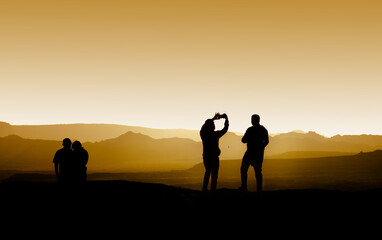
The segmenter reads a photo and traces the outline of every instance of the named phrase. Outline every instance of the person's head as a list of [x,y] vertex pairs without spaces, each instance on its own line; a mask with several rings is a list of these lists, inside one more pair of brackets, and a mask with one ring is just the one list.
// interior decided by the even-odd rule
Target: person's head
[[64,148],[70,148],[72,143],[70,139],[69,138],[65,138],[63,141],[62,146],[63,144]]
[[251,118],[252,125],[254,125],[255,126],[260,124],[260,116],[256,114],[253,114]]
[[211,119],[207,119],[205,122],[204,127],[209,131],[214,131],[215,129],[215,125],[213,120]]
[[75,151],[76,150],[82,148],[82,146],[81,142],[77,141],[74,141],[72,147]]

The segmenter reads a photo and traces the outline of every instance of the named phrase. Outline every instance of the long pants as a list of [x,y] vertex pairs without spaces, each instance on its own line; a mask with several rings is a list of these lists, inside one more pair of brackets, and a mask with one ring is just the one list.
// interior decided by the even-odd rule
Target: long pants
[[219,158],[217,157],[205,157],[204,156],[203,161],[205,167],[205,171],[203,183],[203,191],[207,191],[210,177],[211,177],[211,191],[215,191],[216,189],[218,176],[219,166]]
[[255,154],[246,152],[246,153],[243,158],[241,168],[241,180],[242,184],[241,188],[243,189],[247,189],[247,182],[248,170],[251,165],[254,167],[255,174],[257,186],[257,192],[261,192],[262,190],[263,177],[262,170],[263,159],[264,153],[263,151],[259,151],[259,152]]

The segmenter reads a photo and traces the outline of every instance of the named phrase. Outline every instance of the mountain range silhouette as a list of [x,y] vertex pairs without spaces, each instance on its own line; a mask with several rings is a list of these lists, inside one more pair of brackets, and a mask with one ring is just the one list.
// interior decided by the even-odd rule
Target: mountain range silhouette
[[[190,167],[200,161],[201,152],[201,148],[200,144],[189,139],[172,138],[166,139],[154,139],[143,134],[128,132],[116,138],[93,143],[91,142],[83,143],[83,145],[88,151],[90,155],[90,160],[87,168],[91,171],[148,171],[176,169]],[[9,169],[16,170],[52,170],[52,161],[55,151],[61,147],[61,141],[30,139],[25,139],[15,135],[0,138],[0,169],[5,170]]]
[[42,125],[12,125],[8,123],[0,121],[0,137],[4,137],[10,135],[17,135],[23,138],[34,139],[57,140],[61,141],[63,138],[80,139],[84,142],[95,142],[118,137],[119,136],[130,131],[136,133],[141,133],[156,139],[161,138],[170,138],[174,137],[187,138],[200,142],[199,131],[195,130],[177,129],[157,129],[135,126],[131,126],[112,124],[64,124]]
[[[31,126],[15,126],[0,122],[0,180],[15,181],[37,181],[46,182],[55,181],[53,173],[53,165],[52,161],[55,151],[62,147],[62,139],[69,136],[73,140],[80,140],[90,156],[88,164],[88,177],[89,181],[121,180],[158,183],[183,187],[196,190],[200,189],[203,172],[202,155],[202,145],[198,130],[169,130],[101,124],[78,124]],[[338,135],[330,138],[320,135],[314,132],[294,132],[280,134],[270,137],[270,143],[266,149],[263,169],[265,186],[265,190],[294,189],[361,189],[379,188],[382,183],[380,172],[382,168],[382,136],[373,135],[343,136]],[[220,148],[222,152],[218,187],[229,188],[235,188],[239,187],[240,175],[239,170],[242,157],[246,149],[245,145],[241,143],[241,134],[229,132],[220,139]],[[254,189],[254,180],[253,173],[249,172],[249,190]]]
[[[66,137],[73,139],[79,139],[83,142],[96,142],[109,139],[116,138],[128,132],[140,133],[156,139],[177,137],[178,138],[187,138],[196,141],[201,141],[199,133],[199,130],[173,129],[157,129],[142,127],[111,124],[67,124],[45,125],[12,125],[8,123],[0,121],[0,137],[5,137],[9,135],[17,135],[23,138],[29,139],[60,140]],[[272,140],[286,140],[290,138],[294,140],[299,139],[323,142],[343,142],[358,145],[371,146],[375,148],[377,146],[382,146],[382,135],[337,135],[329,138],[318,134],[314,132],[305,132],[296,130],[288,133],[274,134],[270,134]],[[228,132],[234,138],[227,145],[236,143],[236,140],[244,134]],[[281,151],[274,154],[278,154],[295,150],[289,149],[286,151]],[[227,139],[228,134],[223,139]],[[235,135],[239,137],[235,139]]]
[[[55,182],[52,160],[55,152],[62,147],[62,139],[69,136],[73,140],[80,140],[90,156],[88,164],[88,178],[89,182],[119,180],[163,184],[196,190],[200,190],[203,176],[202,145],[198,130],[158,129],[102,124],[76,124],[33,126],[14,126],[0,121],[0,182]],[[311,132],[292,131],[293,132],[274,135],[270,137],[270,143],[266,150],[263,168],[264,178],[264,187],[265,191],[293,189],[359,190],[380,188],[382,181],[380,173],[382,165],[382,136],[374,135],[335,136],[330,138]],[[240,181],[240,170],[241,159],[246,149],[246,145],[241,143],[242,136],[237,133],[229,132],[220,139],[221,159],[218,188],[229,189],[238,188]],[[254,173],[250,171],[248,187],[250,191],[255,189]]]
[[[152,171],[187,169],[202,161],[202,146],[200,139],[196,141],[185,137],[182,133],[190,136],[192,131],[199,132],[194,130],[188,130],[177,132],[179,130],[160,130],[141,128],[146,132],[155,132],[151,135],[162,133],[167,136],[177,133],[177,137],[165,138],[155,138],[144,134],[130,131],[113,138],[90,142],[77,137],[73,138],[81,141],[90,154],[89,171],[109,171],[113,172]],[[21,136],[13,135],[0,137],[0,170],[51,170],[52,166],[51,162],[55,151],[60,148],[62,139],[52,140],[42,139],[47,132],[63,131],[61,137],[67,135],[71,136],[77,133],[97,135],[97,139],[103,138],[103,133],[115,126],[93,124],[38,126],[27,126],[24,133],[24,126],[15,126],[5,123],[0,123],[0,133],[4,135],[12,129]],[[328,138],[313,132],[305,133],[291,132],[270,137],[270,143],[265,152],[266,158],[277,158],[288,159],[353,155],[360,152],[371,152],[382,148],[382,136],[371,135],[349,136],[336,136]],[[241,136],[229,131],[220,141],[221,155],[221,160],[241,159],[246,148],[241,142]],[[24,136],[32,136],[36,138],[42,137],[39,139],[29,139]],[[99,127],[104,130],[95,131]],[[85,130],[80,131],[82,126]],[[46,131],[47,127],[51,131]]]

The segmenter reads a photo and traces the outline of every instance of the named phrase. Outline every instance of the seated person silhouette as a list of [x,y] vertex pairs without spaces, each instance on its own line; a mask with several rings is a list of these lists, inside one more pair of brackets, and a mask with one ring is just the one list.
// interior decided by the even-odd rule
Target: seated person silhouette
[[244,155],[242,160],[241,171],[241,180],[242,184],[240,188],[242,190],[247,191],[247,173],[250,165],[254,166],[256,180],[257,184],[257,192],[261,193],[262,189],[262,182],[263,178],[262,171],[262,167],[265,147],[268,145],[269,141],[268,133],[267,129],[260,124],[260,115],[254,114],[251,118],[252,126],[247,129],[245,134],[242,139],[242,142],[247,144],[247,150]]
[[75,169],[74,172],[75,181],[79,183],[83,183],[87,181],[87,169],[86,165],[88,161],[89,156],[87,151],[83,148],[81,142],[77,141],[75,141],[72,146],[73,150],[73,161]]
[[61,183],[67,182],[70,177],[69,174],[70,170],[68,170],[69,164],[70,166],[70,161],[72,160],[73,154],[71,147],[71,141],[69,138],[65,138],[62,143],[63,147],[63,148],[58,150],[55,154],[53,161],[55,168],[55,172],[57,179],[58,182]]
[[[211,177],[211,191],[215,191],[216,189],[218,175],[219,165],[219,156],[221,152],[219,148],[219,139],[228,131],[229,123],[227,115],[225,114],[220,115],[218,112],[212,119],[207,119],[202,127],[200,131],[200,135],[203,143],[203,161],[205,168],[205,173],[203,183],[203,191],[207,191],[210,175]],[[224,128],[219,131],[215,131],[215,127],[214,120],[221,119],[219,118],[224,118],[225,120]]]

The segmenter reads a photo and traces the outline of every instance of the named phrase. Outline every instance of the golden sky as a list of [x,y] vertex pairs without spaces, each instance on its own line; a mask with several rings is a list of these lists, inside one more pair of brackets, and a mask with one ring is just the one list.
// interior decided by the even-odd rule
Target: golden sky
[[134,1],[124,0],[0,0],[0,120],[15,124],[95,123],[111,123],[162,128],[176,128],[199,129],[206,118],[212,117],[215,111],[226,112],[230,119],[230,131],[243,132],[250,124],[250,116],[254,113],[261,114],[261,122],[273,133],[298,129],[317,132],[329,136],[337,134],[382,134],[380,105],[382,98],[382,0],[302,0],[232,1],[190,0],[140,0]]

